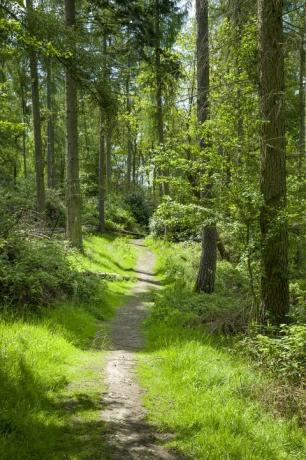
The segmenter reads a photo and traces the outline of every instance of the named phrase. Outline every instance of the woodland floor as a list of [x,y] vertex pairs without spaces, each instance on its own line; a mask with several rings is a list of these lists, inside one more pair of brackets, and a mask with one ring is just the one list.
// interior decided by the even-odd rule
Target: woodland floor
[[163,459],[168,460],[183,458],[174,452],[159,445],[163,441],[167,440],[169,436],[156,433],[152,427],[146,423],[146,412],[141,403],[142,391],[137,383],[135,374],[136,362],[136,354],[144,347],[144,340],[142,332],[142,324],[147,315],[148,310],[144,294],[153,288],[158,287],[159,283],[154,276],[153,269],[155,257],[151,251],[144,247],[140,239],[133,242],[138,248],[139,255],[135,271],[137,281],[125,306],[119,309],[115,317],[111,322],[110,326],[111,348],[106,359],[105,374],[106,391],[103,398],[104,409],[102,416],[107,426],[107,441],[113,452],[111,458],[120,460],[124,459],[129,460]]

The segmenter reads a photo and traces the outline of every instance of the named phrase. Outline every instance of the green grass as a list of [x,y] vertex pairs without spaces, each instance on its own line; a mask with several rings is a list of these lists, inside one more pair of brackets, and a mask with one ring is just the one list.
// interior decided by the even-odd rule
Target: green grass
[[[175,437],[168,444],[193,459],[214,460],[228,459],[281,460],[306,458],[305,432],[297,425],[295,420],[283,419],[269,412],[260,402],[260,393],[265,391],[267,382],[266,377],[237,355],[230,346],[230,342],[221,337],[209,335],[201,325],[189,320],[193,313],[180,308],[179,290],[176,298],[172,300],[168,293],[176,290],[166,285],[160,293],[154,293],[155,305],[145,327],[147,342],[146,351],[139,357],[139,378],[146,391],[144,401],[148,411],[149,420],[161,431],[174,433]],[[169,246],[163,250],[159,244],[156,252],[163,254],[158,263],[158,269],[161,277],[165,270],[166,251],[170,251]]]
[[[107,336],[105,323],[100,320],[110,318],[130,287],[132,282],[101,282],[100,290],[93,304],[73,304],[67,300],[42,311],[39,315],[29,315],[23,318],[3,316],[0,321],[0,388],[1,402],[0,425],[0,459],[60,459],[109,458],[107,448],[102,438],[106,428],[101,420],[101,396],[103,392],[103,370],[104,352]],[[127,240],[93,236],[85,240],[85,255],[78,255],[77,264],[81,270],[108,271],[124,274],[130,273],[135,263],[135,253]]]

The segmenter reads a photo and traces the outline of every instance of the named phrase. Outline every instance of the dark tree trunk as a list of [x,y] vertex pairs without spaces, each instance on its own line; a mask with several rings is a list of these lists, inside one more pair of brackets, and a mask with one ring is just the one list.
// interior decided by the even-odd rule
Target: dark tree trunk
[[259,44],[260,78],[260,104],[262,120],[261,135],[261,189],[263,197],[263,204],[260,217],[262,240],[262,283],[261,290],[263,315],[268,314],[271,320],[276,324],[284,322],[289,309],[288,264],[288,243],[287,224],[285,216],[286,198],[286,172],[285,149],[284,99],[284,68],[282,18],[282,0],[258,0]]
[[[127,154],[128,152],[127,159],[127,180],[128,188],[130,191],[131,185],[132,163],[133,151],[132,134],[130,120],[128,120],[127,125]],[[130,71],[129,69],[130,65],[128,62],[128,70],[126,82],[126,107],[127,115],[130,116],[131,112],[130,90]]]
[[[37,55],[35,51],[31,50],[29,55],[30,63],[31,84],[32,98],[33,125],[34,133],[35,166],[36,182],[37,206],[37,212],[42,215],[45,211],[45,195],[44,172],[44,160],[42,147],[41,126],[40,106],[39,85]],[[33,11],[33,4],[32,0],[27,0],[26,5],[29,15],[29,29],[35,31],[32,15]]]
[[100,107],[100,133],[99,152],[98,175],[98,201],[99,223],[99,231],[104,233],[105,229],[105,206],[106,184],[106,162],[105,139],[105,118],[104,111],[102,107]]
[[107,123],[106,130],[106,166],[107,186],[107,190],[109,194],[111,190],[112,170],[111,162],[112,158],[112,131],[111,122],[111,118],[108,114],[106,122]]
[[302,25],[302,33],[300,47],[300,59],[299,82],[299,160],[298,169],[299,175],[301,174],[304,160],[305,158],[305,90],[304,86],[305,70],[305,40],[306,18],[306,2],[304,8],[303,20]]
[[[208,35],[209,31],[208,24],[208,0],[196,0],[197,34],[197,110],[198,123],[202,124],[208,119],[209,115],[209,46]],[[196,292],[214,293],[215,283],[216,264],[217,254],[217,230],[214,222],[204,226],[202,232],[202,251],[199,269],[195,287]],[[211,199],[211,184],[208,184],[205,196],[208,201]],[[205,150],[205,142],[201,139],[201,145]]]
[[[66,177],[67,181],[67,235],[70,242],[74,247],[82,248],[81,206],[80,188],[79,177],[78,135],[78,123],[77,100],[77,84],[73,74],[73,70],[68,66],[66,69],[66,118],[67,140],[67,173]],[[73,28],[75,24],[75,0],[65,0],[65,23],[67,27]]]
[[[159,147],[163,150],[164,144],[164,125],[163,116],[162,87],[161,55],[160,38],[160,0],[155,0],[155,68],[156,90],[156,121],[157,139]],[[167,182],[163,181],[160,188],[161,195],[169,195],[169,186]],[[167,174],[167,170],[158,168],[158,174],[161,175]]]
[[54,188],[55,184],[55,164],[54,143],[55,139],[54,134],[54,124],[53,101],[53,88],[52,63],[50,59],[47,62],[47,105],[48,111],[47,134],[47,155],[48,177],[48,188]]
[[[27,91],[26,86],[26,81],[24,68],[23,64],[21,64],[20,75],[20,87],[21,101],[22,117],[22,121],[25,126],[26,126],[26,99],[25,95]],[[26,131],[24,128],[22,135],[22,149],[23,165],[24,177],[27,178],[27,159],[26,138]]]

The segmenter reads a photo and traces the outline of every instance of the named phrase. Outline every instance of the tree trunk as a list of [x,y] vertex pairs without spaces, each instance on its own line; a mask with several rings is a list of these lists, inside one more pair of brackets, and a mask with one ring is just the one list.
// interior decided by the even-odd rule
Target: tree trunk
[[104,233],[105,229],[105,206],[106,184],[106,172],[105,137],[105,117],[104,112],[102,107],[100,107],[100,132],[99,153],[98,176],[98,201],[99,223],[99,231]]
[[287,224],[285,215],[286,199],[286,171],[285,148],[284,100],[284,68],[282,18],[282,0],[258,0],[259,44],[260,78],[260,104],[262,120],[261,133],[261,189],[263,197],[263,205],[261,211],[260,218],[262,241],[262,274],[261,295],[263,316],[267,314],[272,322],[278,324],[284,322],[289,309],[288,264],[288,243]]
[[[131,186],[132,163],[133,149],[133,145],[131,136],[132,136],[130,120],[128,120],[127,125],[127,154],[128,152],[127,159],[127,180],[128,190],[130,190]],[[130,116],[131,112],[130,90],[130,73],[129,66],[130,68],[130,64],[128,61],[128,72],[126,82],[126,107],[127,115]]]
[[53,101],[53,93],[52,70],[52,63],[50,59],[48,59],[47,64],[47,105],[48,111],[47,134],[47,154],[48,176],[48,188],[54,188],[55,184],[55,167],[54,144],[54,124]]
[[[41,126],[40,105],[38,72],[37,55],[35,51],[31,50],[29,54],[30,64],[31,85],[32,99],[33,126],[34,132],[35,167],[36,181],[37,208],[37,212],[42,215],[45,211],[45,195],[44,172],[44,160],[42,147]],[[27,0],[26,7],[29,14],[29,30],[34,30],[33,17],[32,19],[33,8],[33,4],[32,0]]]
[[[20,72],[20,89],[21,99],[22,121],[25,127],[26,125],[26,100],[25,95],[27,91],[25,83],[26,80],[24,67],[22,62]],[[26,129],[23,129],[22,138],[22,149],[23,165],[24,177],[27,178],[27,158],[26,137]]]
[[[160,33],[160,0],[155,0],[155,69],[156,91],[156,121],[157,139],[159,147],[162,149],[164,148],[164,128],[163,113],[162,90],[162,83],[161,60]],[[160,190],[162,195],[169,195],[169,186],[167,182],[163,181],[161,184]],[[158,169],[158,175],[162,175],[167,174],[166,168]]]
[[301,41],[300,46],[300,59],[299,82],[299,158],[298,171],[299,175],[301,174],[305,155],[305,90],[304,86],[305,68],[305,46],[304,44],[305,40],[306,18],[306,2],[304,5],[304,12],[303,16]]
[[106,166],[107,186],[107,190],[109,194],[111,190],[112,170],[111,162],[112,156],[112,134],[111,119],[109,115],[107,115],[107,117],[106,124],[107,122],[106,131]]
[[[208,35],[209,31],[208,24],[208,0],[196,0],[197,34],[197,110],[198,123],[202,124],[208,119],[209,115],[209,46]],[[202,232],[202,251],[199,269],[195,287],[195,292],[203,292],[210,293],[214,292],[215,286],[216,261],[217,257],[217,230],[214,222],[204,226]],[[207,191],[205,195],[207,200],[211,200],[211,184],[208,184]],[[204,140],[201,140],[201,147],[205,149],[205,145]]]
[[[70,242],[74,247],[82,248],[81,207],[80,187],[79,178],[78,134],[77,92],[77,84],[74,78],[72,69],[68,67],[66,69],[66,118],[67,140],[67,225],[67,235]],[[75,24],[75,0],[65,0],[65,23],[67,27],[72,28]]]

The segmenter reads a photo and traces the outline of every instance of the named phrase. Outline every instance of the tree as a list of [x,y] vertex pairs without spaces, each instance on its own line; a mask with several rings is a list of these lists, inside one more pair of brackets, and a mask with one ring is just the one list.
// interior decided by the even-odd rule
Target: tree
[[[81,209],[80,211],[81,202],[79,176],[78,134],[78,122],[77,83],[74,77],[73,69],[69,62],[66,68],[66,113],[67,157],[67,210],[67,235],[70,242],[74,247],[82,248]],[[75,18],[76,14],[75,7],[75,0],[65,0],[65,23],[68,28],[73,29],[75,25]]]
[[286,216],[286,170],[285,147],[284,100],[284,67],[282,17],[283,0],[258,0],[259,50],[260,78],[260,106],[262,119],[261,132],[261,188],[263,201],[260,218],[262,241],[262,271],[261,296],[263,313],[268,314],[274,323],[280,323],[285,322],[289,307],[288,266],[288,238]]
[[[29,55],[30,63],[31,84],[32,96],[33,127],[34,128],[35,164],[36,182],[37,212],[40,214],[44,213],[45,209],[45,195],[44,172],[44,161],[42,145],[41,128],[40,103],[38,70],[37,55],[35,49],[30,49]],[[35,28],[35,21],[33,15],[33,4],[32,0],[27,0],[26,4],[28,15],[28,26],[30,31],[34,32]]]
[[55,151],[54,153],[55,145],[54,120],[53,93],[54,83],[53,85],[52,63],[51,59],[47,59],[46,70],[46,74],[47,83],[46,81],[47,101],[48,116],[47,125],[47,161],[48,183],[48,188],[54,188],[55,184]]
[[[197,117],[200,124],[205,123],[209,117],[209,37],[208,14],[208,0],[196,0],[196,6],[197,28],[197,90],[198,94],[197,99]],[[203,292],[210,293],[214,292],[217,254],[217,232],[215,223],[209,223],[204,225],[202,232],[202,247],[201,258],[195,288],[196,292]],[[208,202],[212,196],[212,185],[208,184],[206,188],[205,198]],[[201,147],[205,149],[205,141],[201,139]]]

